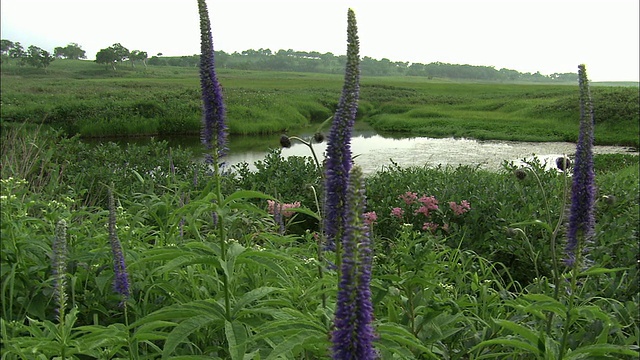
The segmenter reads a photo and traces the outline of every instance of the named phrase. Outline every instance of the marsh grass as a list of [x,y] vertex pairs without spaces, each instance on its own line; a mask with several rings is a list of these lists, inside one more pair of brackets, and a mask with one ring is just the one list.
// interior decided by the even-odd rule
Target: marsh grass
[[[126,136],[146,134],[198,134],[201,110],[197,68],[157,66],[141,67],[120,66],[115,72],[89,61],[60,60],[52,63],[47,73],[11,65],[2,64],[2,106],[0,113],[3,122],[49,124],[70,134],[78,133],[84,136]],[[575,141],[578,127],[576,90],[573,86],[484,83],[463,83],[414,77],[364,77],[361,82],[362,100],[359,105],[358,120],[369,122],[377,131],[391,131],[423,136],[442,137],[456,136],[483,139],[537,141]],[[330,116],[335,110],[342,80],[341,76],[328,74],[271,72],[221,69],[219,74],[228,108],[228,123],[231,134],[266,134],[307,127]],[[596,118],[596,143],[638,146],[638,88],[600,86],[593,89]]]

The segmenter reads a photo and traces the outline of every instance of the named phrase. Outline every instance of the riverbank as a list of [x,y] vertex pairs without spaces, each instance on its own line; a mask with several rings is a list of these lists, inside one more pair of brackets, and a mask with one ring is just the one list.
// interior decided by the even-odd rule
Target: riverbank
[[[1,123],[43,123],[85,137],[198,134],[200,127],[201,107],[197,69],[156,66],[150,66],[146,69],[119,69],[117,73],[90,62],[61,60],[52,63],[48,73],[30,70],[20,73],[2,64]],[[437,138],[453,137],[486,140],[530,141],[537,142],[561,141],[576,142],[579,114],[577,86],[561,85],[475,83],[458,83],[410,77],[362,77],[358,121],[369,123],[376,131]],[[230,134],[273,134],[302,129],[313,129],[333,114],[339,98],[342,76],[325,74],[246,71],[221,69],[219,74],[224,90]],[[639,147],[638,88],[615,87],[592,87],[596,116],[595,138],[598,145],[620,145]]]

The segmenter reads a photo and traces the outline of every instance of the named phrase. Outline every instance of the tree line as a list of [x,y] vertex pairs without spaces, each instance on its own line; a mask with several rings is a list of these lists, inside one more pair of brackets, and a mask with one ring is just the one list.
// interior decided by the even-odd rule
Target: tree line
[[[443,78],[473,80],[519,82],[551,82],[560,83],[577,81],[577,73],[554,73],[550,75],[544,75],[539,72],[533,73],[524,73],[505,68],[497,69],[492,66],[463,65],[438,62],[434,62],[426,64],[394,61],[384,58],[380,60],[365,56],[361,61],[361,71],[364,76],[418,76],[430,78]],[[311,51],[279,50],[275,52],[269,49],[261,48],[257,50],[250,49],[240,52],[229,53],[222,51],[215,51],[216,67],[221,68],[272,71],[312,72],[339,74],[343,74],[347,56]],[[97,51],[95,62],[115,71],[116,67],[128,61],[132,67],[140,62],[146,69],[147,65],[196,67],[199,63],[199,55],[166,57],[161,52],[149,59],[146,51],[126,49],[120,42]],[[54,59],[86,59],[86,54],[79,44],[71,43],[63,47],[55,47],[53,54],[36,46],[30,46],[26,49],[18,42],[2,39],[1,44],[2,60],[16,59],[21,66],[26,64],[46,69]]]
[[[14,42],[3,38],[0,42],[1,58],[2,62],[8,61],[14,58],[20,66],[29,65],[46,69],[54,59],[70,59],[75,60],[87,58],[86,53],[78,43],[70,43],[63,47],[56,47],[52,53],[37,46],[33,45],[29,46],[26,50],[20,42]],[[100,50],[96,55],[95,63],[106,65],[116,71],[116,65],[128,60],[134,68],[136,62],[141,62],[146,68],[147,52],[138,50],[130,50],[119,43],[117,43]]]
[[[419,76],[431,78],[467,79],[471,80],[539,82],[577,82],[577,73],[554,73],[550,75],[544,75],[539,72],[531,73],[524,73],[505,68],[497,69],[492,66],[463,65],[438,62],[426,64],[394,61],[384,58],[380,60],[365,56],[361,61],[361,71],[363,75],[374,76]],[[337,56],[330,52],[326,53],[286,50],[273,51],[261,48],[257,50],[251,49],[240,52],[228,53],[221,51],[215,51],[216,64],[218,68],[253,70],[305,72],[315,72],[340,74],[344,72],[344,66],[347,58],[343,55]],[[199,63],[199,55],[175,57],[164,57],[159,54],[148,59],[149,65],[180,66],[196,67]]]

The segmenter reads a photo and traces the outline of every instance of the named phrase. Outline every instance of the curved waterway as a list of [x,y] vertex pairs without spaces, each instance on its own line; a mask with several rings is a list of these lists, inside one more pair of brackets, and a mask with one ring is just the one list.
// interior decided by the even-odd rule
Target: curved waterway
[[[440,165],[445,166],[471,165],[490,170],[499,170],[504,160],[516,162],[535,156],[549,164],[555,164],[555,158],[575,153],[576,145],[568,142],[548,142],[544,143],[528,142],[493,141],[480,141],[468,139],[414,137],[410,138],[389,138],[379,135],[365,135],[361,134],[353,137],[351,143],[352,154],[356,156],[355,163],[360,166],[365,174],[370,174],[389,166],[395,163],[402,167],[427,165],[432,166]],[[246,153],[236,154],[231,153],[227,160],[231,164],[245,161],[250,164],[263,158],[265,153]],[[282,156],[311,156],[309,148],[298,142],[293,142],[291,148],[282,149]],[[610,146],[595,146],[594,152],[599,154],[610,153],[631,153],[638,154],[637,150],[624,147]],[[326,144],[313,144],[315,153],[321,158],[326,148]]]
[[[576,144],[567,142],[526,142],[504,141],[480,141],[471,139],[457,138],[400,137],[396,134],[388,135],[379,134],[370,129],[355,129],[351,141],[352,154],[355,158],[355,163],[360,166],[365,174],[371,174],[395,163],[402,167],[417,166],[449,166],[468,165],[490,170],[499,170],[504,160],[517,162],[535,156],[553,166],[557,157],[575,154]],[[270,148],[279,148],[279,135],[267,135],[263,136],[229,136],[229,151],[224,160],[228,166],[244,162],[248,163],[251,169],[255,169],[254,163],[264,159]],[[203,148],[197,136],[162,139],[169,141],[169,146],[187,148],[199,157],[203,157]],[[291,147],[282,149],[282,156],[313,156],[306,145],[294,140]],[[638,149],[615,146],[595,146],[594,152],[598,154],[611,153],[628,153],[638,155]],[[326,148],[326,143],[313,144],[314,151],[321,162]],[[120,139],[115,142],[122,143],[132,142],[139,143],[149,142],[149,138],[139,139]],[[301,134],[300,138],[307,139],[313,134]]]

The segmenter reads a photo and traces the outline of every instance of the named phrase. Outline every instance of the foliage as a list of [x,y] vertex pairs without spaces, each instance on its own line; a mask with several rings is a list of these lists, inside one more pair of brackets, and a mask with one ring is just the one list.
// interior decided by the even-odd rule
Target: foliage
[[76,43],[70,43],[64,47],[56,47],[54,50],[54,56],[57,58],[63,58],[75,60],[82,59],[86,59],[86,51],[82,50],[81,46]]
[[[59,355],[66,338],[66,357],[134,356],[149,357],[191,355],[226,358],[242,353],[249,358],[326,358],[336,273],[329,271],[319,280],[313,226],[292,224],[309,216],[299,212],[282,236],[264,198],[248,199],[259,190],[284,202],[300,201],[303,208],[315,209],[312,192],[304,189],[318,177],[312,158],[282,159],[275,150],[255,170],[224,177],[222,190],[228,201],[227,229],[228,241],[226,268],[219,263],[220,249],[211,216],[210,186],[202,168],[197,175],[177,151],[160,142],[148,147],[104,145],[92,150],[75,139],[62,140],[43,131],[22,140],[23,145],[3,148],[3,159],[10,159],[10,149],[20,150],[13,158],[32,159],[30,169],[62,169],[55,187],[26,169],[29,183],[10,176],[14,166],[3,160],[1,191],[3,351],[9,358],[34,350],[52,358]],[[525,170],[528,175],[521,181],[513,175],[514,164],[497,173],[471,168],[389,168],[366,179],[368,207],[379,215],[373,230],[374,256],[372,287],[378,337],[375,346],[384,358],[505,358],[516,353],[521,359],[539,356],[538,343],[544,343],[545,354],[551,357],[558,345],[557,332],[546,333],[546,311],[563,312],[562,304],[554,300],[550,280],[549,248],[543,228],[530,220],[547,221],[545,202],[534,173],[542,182],[553,222],[560,215],[563,175],[532,161]],[[637,310],[638,165],[634,155],[600,155],[595,157],[599,195],[596,208],[598,243],[592,251],[592,258],[602,270],[584,276],[576,318],[568,341],[572,356],[605,353],[618,358],[634,358],[640,316]],[[455,230],[444,236],[417,228],[393,227],[390,211],[401,200],[396,197],[410,190],[459,203],[467,198],[472,207]],[[116,226],[132,280],[132,295],[124,310],[119,307],[120,298],[111,289],[113,274],[108,236],[106,202],[84,199],[90,192],[93,198],[104,191],[91,177],[107,184],[113,180],[116,199]],[[69,247],[69,310],[62,328],[55,318],[49,255],[57,220],[67,220]],[[228,321],[221,314],[221,273],[230,273],[230,304],[236,320]],[[508,227],[522,229],[534,252],[521,235],[507,233]],[[27,132],[13,132],[13,145]],[[139,174],[123,171],[121,161]],[[537,264],[540,275],[536,280],[532,265]],[[172,175],[169,159],[173,159],[176,173]],[[321,305],[325,293],[328,309]],[[147,172],[159,164],[162,170]]]

